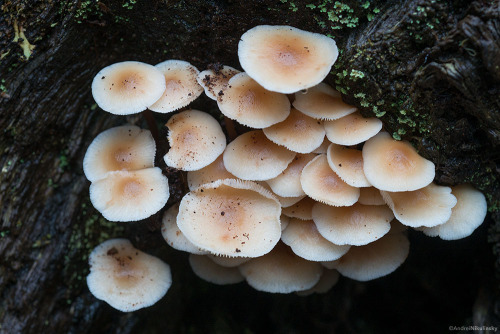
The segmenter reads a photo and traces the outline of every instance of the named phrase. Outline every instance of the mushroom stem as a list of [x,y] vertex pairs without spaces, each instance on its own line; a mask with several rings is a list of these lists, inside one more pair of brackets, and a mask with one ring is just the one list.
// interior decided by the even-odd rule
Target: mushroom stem
[[235,128],[234,121],[231,119],[225,116],[224,119],[225,127],[227,131],[228,136],[230,140],[231,141],[232,141],[237,137],[237,133]]
[[145,109],[142,113],[147,123],[149,130],[150,130],[157,147],[159,147],[159,133],[157,125],[152,112],[150,109]]

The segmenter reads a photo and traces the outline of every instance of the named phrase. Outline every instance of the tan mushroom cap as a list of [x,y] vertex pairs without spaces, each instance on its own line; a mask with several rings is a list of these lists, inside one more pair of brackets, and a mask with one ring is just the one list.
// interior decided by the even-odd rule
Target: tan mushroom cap
[[331,143],[326,137],[325,138],[322,144],[316,149],[311,152],[311,153],[318,154],[326,154],[328,148]]
[[300,178],[303,168],[317,155],[311,154],[297,154],[293,160],[283,172],[276,177],[266,181],[271,188],[273,192],[280,196],[291,197],[304,196],[305,192],[303,191],[302,186],[300,182]]
[[333,269],[324,269],[320,279],[317,284],[310,289],[302,291],[298,291],[296,295],[303,296],[307,296],[312,294],[317,293],[321,294],[326,293],[335,286],[339,279],[340,275],[337,270]]
[[270,141],[261,130],[256,130],[245,133],[239,136],[228,145],[223,155],[224,165],[229,172],[239,178],[245,180],[253,180],[257,181],[268,180],[274,178],[284,171],[297,154],[289,150]]
[[351,245],[358,246],[365,245],[379,239],[383,236],[388,233],[391,227],[390,223],[394,216],[391,210],[386,206],[368,206],[357,203],[350,207],[333,207],[318,202],[312,209],[312,216],[320,234],[326,239],[335,244],[340,245]]
[[327,138],[333,143],[341,145],[356,145],[365,141],[379,133],[382,128],[382,122],[376,118],[364,118],[359,112],[355,112],[336,120],[325,121],[324,126]]
[[87,284],[91,292],[96,298],[103,300],[114,308],[123,312],[129,312],[153,305],[166,294],[172,283],[170,267],[159,259],[134,248],[128,239],[111,239],[97,246],[89,256],[90,273],[87,277]]
[[209,258],[215,263],[220,266],[228,268],[231,268],[236,267],[250,260],[252,258],[238,257],[233,257],[219,256],[211,254],[207,254],[208,258]]
[[348,253],[338,260],[335,266],[341,275],[359,281],[368,281],[385,276],[395,271],[406,259],[408,255],[410,246],[408,238],[403,234],[389,234],[379,240],[364,246],[356,247],[351,247]]
[[189,189],[192,190],[198,187],[203,184],[213,182],[222,179],[237,178],[230,173],[225,168],[222,154],[216,160],[207,166],[195,171],[189,171],[187,174],[187,180]]
[[326,155],[323,154],[318,156],[308,163],[303,169],[301,177],[301,184],[304,191],[307,195],[317,201],[334,206],[349,206],[355,203],[359,197],[359,189],[348,185],[329,167]]
[[273,192],[271,188],[267,183],[267,181],[254,181],[258,184],[270,192],[279,202],[282,208],[285,208],[290,206],[298,202],[304,198],[306,197],[306,195],[294,197],[284,197],[280,196]]
[[164,214],[162,220],[161,232],[163,237],[169,246],[173,248],[178,250],[201,255],[209,253],[201,249],[190,242],[183,234],[180,230],[177,225],[177,217],[179,210],[179,204],[181,203],[176,203],[167,210]]
[[294,204],[288,207],[282,209],[282,214],[283,214],[291,218],[295,218],[303,220],[312,220],[312,208],[317,202],[309,197],[305,197],[305,198]]
[[356,149],[352,149],[342,146],[337,145],[332,143],[327,150],[327,159],[330,167],[341,179],[349,185],[355,187],[369,187],[371,185],[364,175],[362,151]]
[[286,95],[269,91],[261,86],[244,72],[235,75],[229,80],[227,88],[223,91],[223,95],[219,95],[217,101],[220,111],[227,117],[236,121],[241,124],[254,128],[264,128],[283,121],[287,118],[290,113],[290,103]]
[[92,82],[92,94],[99,107],[108,112],[118,115],[125,115],[137,113],[146,109],[161,97],[165,90],[166,86],[163,74],[158,69],[151,65],[134,61],[126,61],[107,66],[97,73]]
[[469,184],[463,184],[452,187],[452,194],[457,198],[457,203],[452,209],[451,215],[448,221],[443,224],[428,228],[425,227],[421,229],[426,235],[433,236],[438,236],[444,240],[456,240],[464,238],[472,234],[476,228],[482,224],[487,212],[487,203],[484,195]]
[[241,274],[237,268],[230,268],[221,266],[212,261],[207,255],[203,255],[189,254],[189,262],[192,269],[195,274],[199,277],[211,283],[219,285],[223,285],[234,284],[245,281],[245,279]]
[[247,73],[266,89],[287,94],[311,87],[321,82],[328,74],[339,54],[334,40],[324,35],[308,32],[288,26],[278,26],[260,25],[249,30],[241,36],[238,48],[238,55],[241,66]]
[[288,225],[291,219],[291,218],[282,214],[281,215],[280,217],[281,231],[284,231]]
[[297,92],[295,95],[295,99],[293,105],[296,109],[309,116],[316,119],[327,120],[335,120],[355,112],[357,108],[353,106],[349,105],[342,101],[340,93],[325,83],[321,83],[316,86],[310,88],[305,92]]
[[186,110],[171,117],[166,125],[169,129],[168,138],[170,149],[164,157],[165,162],[168,166],[187,171],[199,170],[215,161],[223,152],[226,147],[226,138],[219,123],[210,114],[197,110]]
[[294,254],[290,248],[279,242],[271,252],[265,255],[251,260],[243,264],[239,267],[240,271],[245,278],[248,284],[257,290],[273,293],[288,293],[305,290],[314,286],[319,280],[323,270],[322,266],[317,262],[308,261]]
[[90,199],[93,205],[107,220],[114,221],[136,221],[144,219],[154,214],[164,207],[169,197],[169,190],[168,179],[162,173],[161,168],[155,167],[134,171],[121,171],[109,172],[106,177],[94,182],[90,186]]
[[83,161],[83,170],[88,180],[92,182],[104,178],[108,171],[130,170],[136,170],[153,167],[156,150],[155,143],[150,131],[141,129],[139,127],[131,125],[126,125],[109,129],[99,134],[92,142],[88,148]]
[[272,141],[277,144],[285,147],[292,151],[300,153],[309,153],[315,150],[322,144],[325,137],[325,131],[321,121],[312,118],[293,108],[292,108],[288,117],[283,121],[263,129],[264,134]]
[[364,145],[362,150],[363,156],[365,176],[372,185],[381,190],[396,192],[411,191],[425,187],[433,181],[435,174],[435,167],[432,162],[421,157],[411,145],[405,141],[396,141],[391,138],[389,134],[385,132],[381,132],[367,141]]
[[455,196],[451,194],[451,188],[437,185],[432,183],[427,186],[419,190],[404,192],[391,192],[381,191],[383,198],[394,213],[395,217],[403,224],[412,227],[421,227],[419,226],[431,227],[443,224],[450,218],[452,212],[452,208],[457,204],[457,200]]
[[281,208],[279,203],[272,194],[255,183],[229,179],[225,179],[209,184],[205,184],[185,195],[181,201],[177,223],[183,233],[193,244],[214,254],[226,256],[256,257],[268,253],[279,240],[281,234],[280,221]]
[[242,72],[229,66],[224,65],[216,72],[210,69],[202,71],[198,74],[197,79],[198,83],[203,87],[206,95],[213,100],[217,100],[218,96],[223,96],[224,92],[228,85],[229,80],[235,75]]
[[154,104],[149,107],[150,110],[161,113],[168,113],[186,106],[200,96],[203,91],[203,87],[198,84],[197,77],[199,73],[198,69],[186,61],[178,60],[168,60],[154,66],[163,73],[166,87],[162,95]]
[[365,188],[360,188],[360,196],[358,200],[359,204],[370,205],[386,205],[386,204],[380,192],[381,191],[374,187],[363,187]]
[[315,223],[311,220],[300,220],[292,217],[288,226],[282,233],[281,239],[286,245],[290,246],[293,252],[304,259],[311,261],[333,261],[343,256],[349,249],[351,245],[336,245],[327,240],[319,233]]

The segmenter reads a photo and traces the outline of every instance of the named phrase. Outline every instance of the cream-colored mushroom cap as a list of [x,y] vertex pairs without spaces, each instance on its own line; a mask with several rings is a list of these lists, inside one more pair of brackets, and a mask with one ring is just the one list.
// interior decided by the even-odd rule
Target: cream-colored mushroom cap
[[433,163],[421,157],[409,143],[404,141],[396,141],[391,138],[389,134],[385,132],[381,132],[367,141],[364,145],[362,150],[365,176],[372,185],[381,190],[396,192],[411,191],[425,187],[433,181],[435,174],[435,167]]
[[94,207],[107,219],[111,221],[138,221],[149,217],[157,212],[164,207],[169,197],[169,190],[168,179],[162,173],[161,168],[155,167],[134,171],[121,171],[109,172],[106,177],[92,183],[90,187],[90,199]]
[[161,113],[168,113],[179,109],[186,106],[200,96],[203,91],[203,87],[198,84],[197,77],[199,73],[198,69],[186,61],[176,60],[168,60],[154,66],[163,73],[166,87],[162,96],[149,107],[150,110]]
[[427,236],[438,236],[444,240],[456,240],[464,238],[472,234],[476,228],[482,224],[487,212],[487,204],[484,195],[469,184],[464,184],[451,187],[452,193],[457,199],[457,204],[452,208],[452,212],[448,221],[443,224],[428,228],[426,227],[420,228]]
[[236,178],[232,174],[227,171],[224,165],[223,158],[221,154],[216,160],[207,166],[195,171],[189,171],[187,174],[187,180],[189,189],[192,190],[203,184],[213,182],[221,179]]
[[272,194],[253,182],[226,179],[203,185],[184,196],[181,202],[177,219],[178,226],[187,239],[197,246],[217,255],[249,257],[256,257],[268,253],[279,240],[281,234],[280,221],[281,208],[279,203]]
[[300,153],[309,153],[315,150],[322,144],[325,137],[325,131],[321,121],[312,118],[292,108],[290,114],[286,120],[263,129],[264,134],[272,141],[277,144],[285,147],[292,151]]
[[161,97],[166,87],[164,76],[158,69],[151,65],[134,61],[127,61],[113,64],[102,69],[94,78],[92,85],[92,94],[99,107],[108,112],[118,115],[125,115],[137,113],[146,109]]
[[208,259],[209,258],[218,265],[223,267],[230,268],[236,267],[250,260],[252,258],[239,257],[235,257],[219,256],[211,254],[207,254]]
[[243,264],[239,267],[240,271],[245,278],[248,284],[257,290],[273,293],[288,293],[305,290],[314,286],[319,280],[323,270],[322,266],[317,262],[308,261],[294,254],[290,248],[279,242],[271,252],[265,255],[251,260]]
[[348,185],[328,166],[326,154],[319,155],[308,163],[303,169],[301,177],[301,184],[304,191],[307,195],[317,201],[334,206],[349,206],[355,203],[359,197],[359,189]]
[[335,286],[338,281],[340,276],[337,270],[333,269],[324,269],[320,279],[317,284],[310,289],[302,291],[298,291],[296,295],[303,296],[307,296],[316,293],[322,294],[327,292],[334,286]]
[[359,204],[370,205],[386,205],[386,204],[380,192],[381,191],[374,187],[362,187],[364,188],[360,188],[360,196],[358,200]]
[[351,245],[336,245],[325,239],[318,231],[315,224],[312,220],[300,220],[292,217],[288,226],[282,233],[281,239],[286,245],[290,246],[293,252],[299,256],[310,261],[332,261],[337,259],[344,255],[349,249]]
[[379,239],[387,233],[388,233],[391,227],[390,223],[394,216],[391,210],[386,206],[368,206],[357,203],[350,207],[333,207],[318,202],[312,209],[312,216],[320,234],[327,240],[338,245],[352,245],[359,246],[367,244]]
[[238,48],[238,55],[241,66],[248,74],[266,89],[287,94],[311,87],[321,82],[328,74],[338,55],[338,50],[334,40],[324,35],[308,32],[289,26],[278,26],[260,25],[249,30],[241,36]]
[[310,88],[305,92],[299,92],[295,93],[295,98],[293,105],[296,109],[309,116],[316,119],[327,120],[335,120],[355,112],[357,108],[353,106],[349,105],[342,101],[340,93],[324,83],[321,83],[316,86]]
[[288,166],[285,170],[276,177],[266,181],[271,188],[273,192],[280,196],[287,196],[291,197],[304,196],[305,194],[302,188],[300,181],[300,177],[303,169],[311,160],[317,156],[313,154],[297,154],[293,160]]
[[258,184],[267,190],[276,197],[276,198],[279,202],[282,208],[285,208],[290,206],[298,202],[307,196],[305,195],[294,197],[284,197],[280,196],[273,192],[273,191],[269,185],[266,181],[254,181]]
[[368,187],[371,185],[364,175],[363,164],[362,151],[356,149],[352,149],[342,146],[337,145],[332,143],[327,150],[327,159],[330,167],[342,180],[351,186],[356,187]]
[[139,127],[131,125],[126,125],[109,129],[99,134],[92,142],[88,148],[83,161],[83,169],[86,176],[89,181],[93,182],[102,178],[110,171],[129,170],[136,170],[153,167],[156,149],[155,143],[150,131],[141,129]]
[[207,254],[207,252],[199,248],[190,242],[183,234],[180,230],[177,225],[177,217],[179,210],[179,204],[181,203],[176,203],[167,210],[164,214],[162,220],[161,232],[163,237],[168,244],[173,248],[178,250],[187,252],[195,254]]
[[171,273],[169,265],[157,258],[134,248],[128,239],[111,239],[97,246],[89,256],[90,273],[87,277],[87,284],[91,293],[98,299],[103,300],[114,308],[123,312],[129,312],[153,305],[166,294],[172,283]]
[[202,255],[190,254],[189,258],[189,262],[192,269],[195,274],[199,277],[211,283],[221,285],[235,284],[244,281],[245,279],[241,274],[237,268],[230,268],[221,266],[217,264],[213,261],[206,255]]
[[226,147],[226,138],[219,123],[210,114],[197,110],[186,110],[175,115],[170,118],[166,125],[169,130],[168,137],[168,141],[170,145],[170,149],[164,157],[165,162],[168,166],[187,171],[199,170],[215,161],[222,153]]
[[312,208],[317,202],[309,197],[305,197],[305,198],[294,204],[288,207],[282,209],[282,214],[292,218],[297,218],[303,220],[312,220]]
[[335,266],[341,275],[359,281],[368,281],[388,275],[397,269],[407,258],[409,251],[409,242],[407,237],[403,234],[389,234],[379,240],[364,246],[356,247],[351,247],[348,253],[338,260]]
[[289,150],[270,141],[261,130],[256,130],[245,133],[239,136],[229,144],[223,155],[224,165],[229,172],[239,178],[245,180],[252,180],[259,181],[272,179],[284,171],[297,154]]
[[443,224],[450,218],[452,212],[452,208],[457,204],[457,200],[455,196],[451,194],[451,188],[437,185],[432,183],[424,188],[418,190],[405,192],[391,192],[381,191],[383,198],[394,213],[395,217],[403,224],[412,227],[421,227],[419,226],[431,227]]
[[217,100],[217,97],[224,95],[224,92],[228,85],[229,80],[236,74],[241,72],[229,66],[223,65],[217,72],[210,69],[202,71],[198,74],[197,79],[198,83],[203,87],[206,95],[213,100]]
[[280,122],[286,119],[290,113],[290,103],[286,95],[269,91],[261,86],[244,72],[235,75],[228,81],[228,87],[223,91],[223,95],[219,95],[217,99],[218,106],[221,112],[227,117],[236,121],[241,124],[254,128],[264,128]]
[[365,141],[379,133],[382,128],[382,122],[376,118],[363,118],[359,112],[355,112],[336,120],[325,121],[324,126],[327,138],[333,143],[341,145],[356,145]]
[[318,154],[326,154],[328,148],[331,143],[326,137],[325,138],[322,144],[316,149],[311,152],[311,153]]
[[281,215],[280,217],[281,231],[284,231],[288,225],[291,219],[291,218],[282,214]]

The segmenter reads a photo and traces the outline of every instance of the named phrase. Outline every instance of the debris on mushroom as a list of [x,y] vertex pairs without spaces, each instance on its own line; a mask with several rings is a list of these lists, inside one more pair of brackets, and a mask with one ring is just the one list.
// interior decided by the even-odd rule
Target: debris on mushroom
[[219,96],[223,96],[224,92],[228,85],[229,80],[235,75],[242,72],[229,66],[223,65],[218,71],[210,70],[212,69],[205,70],[199,73],[197,77],[198,82],[204,89],[206,95],[213,100],[217,100]]

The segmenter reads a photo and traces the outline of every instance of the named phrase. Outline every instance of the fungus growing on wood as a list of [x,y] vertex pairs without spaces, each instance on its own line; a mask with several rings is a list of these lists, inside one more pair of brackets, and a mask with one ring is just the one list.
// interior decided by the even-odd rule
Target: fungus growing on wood
[[243,69],[251,77],[268,90],[288,94],[317,85],[327,76],[338,55],[337,47],[334,40],[324,35],[308,32],[289,26],[277,26],[261,25],[250,29],[241,36],[238,46],[238,58]]
[[363,142],[376,135],[382,128],[382,122],[376,118],[363,118],[359,112],[355,112],[341,118],[324,122],[324,126],[327,138],[333,143],[341,145],[356,145]]
[[364,188],[360,188],[360,196],[358,200],[359,204],[370,205],[386,205],[386,204],[380,192],[381,191],[374,187],[362,187]]
[[318,202],[308,197],[306,197],[298,202],[288,207],[282,209],[282,213],[287,216],[293,218],[297,218],[303,220],[312,220],[312,207]]
[[151,65],[134,61],[126,61],[107,66],[97,73],[92,82],[92,94],[97,105],[104,110],[113,114],[120,115],[125,115],[138,113],[146,109],[157,101],[162,95],[166,88],[165,80],[163,74],[155,67]]
[[291,163],[287,167],[284,171],[274,178],[267,180],[266,182],[271,188],[274,193],[280,196],[291,197],[304,196],[305,192],[303,191],[302,186],[300,182],[300,177],[303,169],[310,161],[317,156],[313,154],[297,154]]
[[207,255],[203,255],[189,254],[189,262],[192,269],[195,274],[199,277],[211,283],[219,285],[223,285],[234,284],[245,281],[245,279],[241,274],[238,268],[234,268],[224,267],[213,262]]
[[189,171],[187,174],[187,180],[189,189],[192,190],[203,184],[213,182],[222,179],[237,178],[230,173],[225,168],[222,154],[216,160],[207,166],[195,171]]
[[159,259],[134,248],[128,239],[111,239],[97,246],[91,253],[89,257],[90,272],[87,278],[87,284],[91,293],[98,299],[103,300],[114,308],[123,312],[129,312],[153,305],[166,294],[172,283],[170,267]]
[[223,96],[224,92],[228,85],[229,80],[235,75],[242,72],[229,66],[223,65],[217,72],[210,69],[202,71],[198,74],[197,79],[198,83],[203,87],[206,95],[213,100],[217,100],[218,96]]
[[364,175],[362,151],[356,149],[352,149],[342,146],[337,145],[332,143],[327,150],[327,160],[330,167],[341,179],[349,185],[355,187],[368,187],[371,185]]

